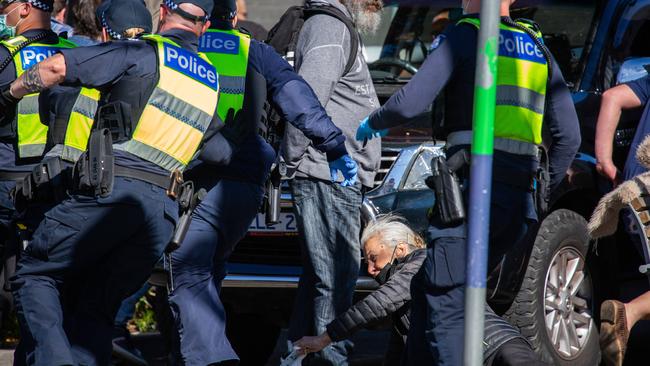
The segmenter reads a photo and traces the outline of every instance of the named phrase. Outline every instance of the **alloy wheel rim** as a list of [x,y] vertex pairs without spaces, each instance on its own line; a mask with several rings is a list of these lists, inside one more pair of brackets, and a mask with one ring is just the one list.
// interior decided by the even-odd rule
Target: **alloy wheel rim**
[[553,258],[547,272],[544,294],[545,323],[549,338],[558,354],[563,358],[570,359],[576,358],[586,343],[593,328],[593,320],[590,307],[591,299],[591,283],[585,267],[585,261],[580,252],[571,247],[564,247],[557,252]]

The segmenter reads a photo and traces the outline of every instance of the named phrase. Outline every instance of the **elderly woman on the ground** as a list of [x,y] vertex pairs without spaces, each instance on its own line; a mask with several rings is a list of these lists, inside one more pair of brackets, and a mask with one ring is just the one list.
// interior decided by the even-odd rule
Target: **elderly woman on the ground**
[[[333,342],[344,340],[363,327],[392,316],[393,325],[390,342],[385,358],[384,365],[400,365],[410,324],[409,319],[410,287],[411,279],[419,271],[426,256],[426,246],[422,238],[406,225],[404,219],[396,215],[385,215],[370,223],[363,232],[361,240],[369,273],[379,283],[380,287],[340,315],[327,326],[327,331],[318,336],[305,336],[293,344],[306,353],[318,352]],[[517,330],[497,315],[486,304],[486,331],[484,353],[485,365],[518,365],[535,366],[544,364],[539,362],[528,343]]]

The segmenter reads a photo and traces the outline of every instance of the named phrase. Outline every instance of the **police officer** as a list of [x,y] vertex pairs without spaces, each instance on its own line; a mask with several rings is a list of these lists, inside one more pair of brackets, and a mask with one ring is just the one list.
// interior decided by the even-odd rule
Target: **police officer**
[[[0,244],[10,236],[10,226],[14,213],[14,205],[9,193],[14,187],[16,181],[25,177],[33,168],[32,164],[38,162],[43,155],[48,127],[41,120],[41,111],[46,110],[39,102],[39,93],[34,93],[23,99],[20,103],[8,102],[0,105]],[[72,43],[60,38],[50,30],[50,13],[52,9],[52,1],[9,1],[0,2],[0,39],[4,39],[0,44],[0,87],[6,87],[30,67],[62,48],[75,47]]]
[[[10,258],[14,256],[19,245],[14,226],[15,212],[13,200],[9,195],[14,188],[17,180],[23,179],[33,168],[33,164],[42,157],[47,128],[40,116],[47,119],[47,107],[38,100],[47,102],[50,98],[34,94],[27,97],[18,105],[12,102],[0,105],[0,245],[3,249],[0,257]],[[0,87],[5,87],[31,66],[59,48],[73,47],[72,43],[60,38],[50,30],[50,13],[52,9],[52,1],[0,1],[0,47]],[[0,291],[2,295],[2,310],[7,312],[11,303],[10,294]],[[5,267],[3,258],[1,266],[5,280],[15,266],[12,260],[6,262],[12,264],[9,268]]]
[[[533,24],[513,21],[509,16],[509,8],[514,0],[502,0],[499,45],[494,164],[490,225],[490,259],[499,258],[523,238],[527,230],[536,219],[531,183],[539,164],[538,148],[542,141],[542,120],[552,137],[549,150],[551,187],[557,187],[563,179],[580,143],[578,121],[571,97],[557,64],[541,43],[541,34]],[[357,139],[372,138],[383,133],[383,129],[401,124],[426,111],[442,89],[446,87],[446,108],[447,158],[464,149],[468,149],[471,142],[472,114],[479,19],[481,0],[462,1],[466,15],[456,24],[448,28],[434,45],[434,49],[413,79],[383,106],[362,123],[357,132]],[[422,268],[412,281],[412,317],[407,346],[407,365],[437,364],[442,365],[462,365],[463,350],[466,225],[444,225],[437,215],[432,219],[429,234],[432,239]],[[464,170],[460,175],[465,179],[470,178]]]
[[27,359],[17,361],[32,364],[108,364],[110,359],[112,322],[121,301],[140,287],[168,243],[178,216],[179,204],[173,199],[180,193],[176,171],[182,171],[196,153],[202,141],[223,125],[216,116],[218,85],[216,69],[205,58],[196,53],[198,38],[209,26],[208,16],[212,10],[212,2],[204,0],[168,0],[161,7],[159,34],[143,37],[144,42],[113,42],[91,47],[65,50],[32,67],[0,94],[1,103],[19,102],[26,96],[56,85],[78,85],[99,90],[106,98],[106,104],[95,119],[95,132],[91,135],[87,149],[75,166],[75,181],[71,188],[73,195],[48,211],[23,255],[12,284]]
[[[180,356],[186,365],[204,365],[239,359],[226,338],[225,310],[219,298],[221,283],[226,273],[225,265],[236,244],[244,237],[260,206],[264,193],[264,186],[277,153],[258,133],[258,122],[262,119],[265,100],[269,99],[282,113],[285,118],[309,137],[316,148],[326,153],[332,167],[341,168],[344,177],[349,180],[355,179],[356,165],[347,154],[342,133],[331,121],[311,89],[272,48],[252,39],[249,35],[235,30],[237,9],[235,0],[216,0],[211,20],[212,26],[201,39],[199,48],[213,63],[218,71],[221,90],[218,112],[227,125],[221,132],[236,150],[226,166],[217,167],[201,164],[188,172],[194,181],[209,191],[207,196],[195,210],[189,232],[181,247],[171,255],[175,289],[169,298],[180,338]],[[346,159],[353,162],[347,168],[344,163]]]

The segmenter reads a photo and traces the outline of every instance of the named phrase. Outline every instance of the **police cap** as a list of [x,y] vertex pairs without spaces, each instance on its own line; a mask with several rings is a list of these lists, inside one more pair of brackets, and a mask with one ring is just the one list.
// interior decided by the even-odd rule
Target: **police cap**
[[237,15],[237,0],[214,0],[214,9],[212,13],[212,17],[218,19],[224,19],[229,20],[234,19]]
[[[40,10],[47,12],[53,12],[53,4],[54,0],[23,0],[22,2],[30,3],[34,7]],[[3,8],[15,2],[17,2],[20,0],[0,0],[0,8]]]
[[[178,14],[184,18],[191,20],[200,21],[207,21],[209,17],[213,10],[214,0],[163,0],[163,4],[168,8],[174,12]],[[201,17],[197,17],[182,10],[179,5],[185,3],[192,4],[200,8],[205,12],[205,16]]]
[[143,0],[106,0],[96,9],[96,15],[100,23],[106,30],[109,35],[114,39],[121,39],[124,32],[131,28],[143,28],[145,33],[152,33],[152,18]]

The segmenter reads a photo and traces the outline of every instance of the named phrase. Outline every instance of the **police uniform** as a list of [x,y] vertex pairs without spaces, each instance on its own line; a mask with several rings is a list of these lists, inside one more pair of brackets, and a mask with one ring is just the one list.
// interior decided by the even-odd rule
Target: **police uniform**
[[[578,121],[571,97],[557,64],[545,56],[530,34],[541,37],[534,26],[527,23],[513,25],[511,19],[503,18],[500,26],[495,133],[494,174],[492,189],[490,228],[490,271],[501,256],[523,239],[528,229],[537,219],[531,186],[532,179],[539,164],[538,147],[542,141],[542,121],[544,121],[553,140],[549,150],[551,185],[555,188],[561,182],[580,144]],[[412,299],[411,324],[405,358],[408,365],[436,364],[441,365],[460,365],[463,361],[464,304],[466,246],[467,225],[447,226],[437,216],[432,219],[428,234],[429,243],[425,262],[411,284]],[[468,149],[471,143],[472,105],[474,90],[477,36],[480,23],[477,15],[468,15],[454,26],[449,27],[413,79],[381,108],[370,116],[368,122],[372,129],[379,130],[399,125],[426,111],[443,87],[446,87],[445,112],[448,157],[461,149]],[[462,178],[469,179],[465,171]]]
[[[21,179],[33,169],[33,164],[39,161],[43,154],[48,130],[49,113],[47,103],[39,103],[39,94],[34,94],[26,97],[16,106],[3,106],[0,124],[0,233],[3,239],[10,237],[10,226],[14,213],[14,206],[9,194],[14,187],[16,181]],[[72,43],[59,37],[50,30],[32,29],[11,39],[0,41],[0,60],[11,59],[6,68],[0,71],[0,87],[6,87],[26,70],[38,62],[61,49],[75,47]],[[26,47],[22,47],[27,40],[37,38],[36,42],[29,43]],[[41,98],[42,101],[55,102],[49,98]]]
[[[160,35],[147,36],[142,42],[113,42],[97,46],[62,51],[66,65],[66,74],[62,85],[81,85],[98,90],[107,95],[106,103],[125,110],[120,137],[113,142],[115,175],[111,190],[98,195],[92,190],[73,188],[73,195],[47,212],[20,261],[18,270],[11,283],[21,327],[21,343],[27,343],[27,364],[108,364],[110,359],[112,322],[121,301],[134,292],[143,284],[168,243],[178,216],[179,204],[167,195],[171,170],[183,170],[196,153],[208,129],[217,128],[222,124],[216,116],[218,88],[217,74],[211,63],[196,53],[198,38],[192,33],[172,28]],[[209,14],[213,5],[192,1]]]
[[[221,131],[236,150],[226,166],[213,166],[203,163],[187,172],[194,182],[208,190],[208,195],[195,210],[189,231],[181,247],[172,254],[172,264],[175,288],[169,299],[180,337],[180,355],[185,365],[203,365],[238,359],[226,336],[225,311],[219,297],[221,282],[226,274],[226,263],[235,246],[245,235],[261,204],[270,168],[276,157],[275,151],[258,133],[257,123],[261,118],[267,96],[283,113],[289,122],[301,130],[312,140],[315,147],[326,153],[330,161],[346,154],[343,135],[326,114],[311,89],[272,48],[250,38],[247,34],[231,29],[230,22],[216,18],[220,14],[231,15],[218,8],[213,15],[213,27],[201,39],[199,48],[213,63],[218,71],[221,90],[218,111],[227,126]],[[211,147],[206,145],[201,155],[208,158]],[[315,111],[309,115],[303,114],[305,110]],[[217,1],[214,8],[226,2]]]

